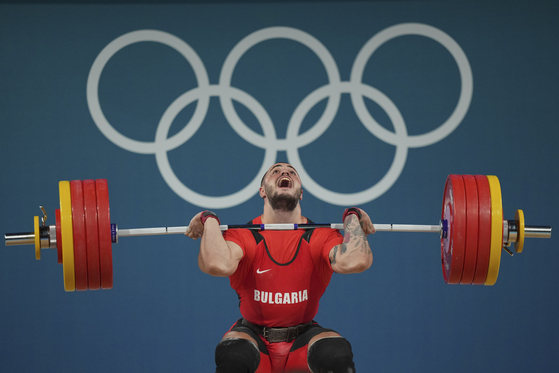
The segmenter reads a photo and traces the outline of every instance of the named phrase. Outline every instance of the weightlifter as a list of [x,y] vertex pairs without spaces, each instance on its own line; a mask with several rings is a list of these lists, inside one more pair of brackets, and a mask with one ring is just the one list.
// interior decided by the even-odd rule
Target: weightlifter
[[[215,351],[216,373],[270,373],[283,372],[342,373],[355,372],[352,350],[349,342],[334,330],[323,328],[313,320],[318,310],[319,301],[330,281],[333,271],[343,274],[362,272],[371,266],[373,258],[367,236],[375,231],[367,212],[357,208],[349,208],[343,214],[344,236],[337,230],[326,228],[317,228],[312,230],[266,231],[257,232],[246,229],[231,229],[221,233],[219,219],[213,212],[205,211],[195,214],[190,223],[186,235],[194,239],[201,238],[198,265],[203,272],[213,276],[229,277],[231,286],[238,293],[242,318],[235,323],[217,346]],[[259,193],[264,201],[263,213],[249,224],[313,223],[301,214],[302,185],[298,173],[289,163],[276,163],[263,176]]]

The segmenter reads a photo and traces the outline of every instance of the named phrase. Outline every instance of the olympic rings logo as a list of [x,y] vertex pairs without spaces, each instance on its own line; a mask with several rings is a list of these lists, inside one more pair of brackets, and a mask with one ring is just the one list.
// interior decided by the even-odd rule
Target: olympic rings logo
[[[231,51],[223,64],[218,84],[211,85],[204,65],[198,55],[187,43],[171,34],[155,30],[139,30],[122,35],[107,45],[96,58],[89,73],[87,84],[87,101],[92,118],[99,129],[108,139],[123,149],[140,154],[154,154],[161,174],[171,189],[183,199],[197,206],[208,208],[227,208],[241,204],[256,194],[260,185],[260,179],[270,165],[276,162],[277,151],[286,151],[288,160],[298,171],[305,184],[305,190],[326,202],[340,206],[357,205],[369,202],[384,194],[396,181],[403,170],[409,148],[428,146],[442,140],[456,129],[463,119],[470,105],[473,89],[473,79],[468,59],[458,44],[446,33],[429,25],[413,23],[405,23],[386,28],[368,40],[357,55],[352,68],[349,81],[342,81],[335,61],[329,52],[321,42],[309,34],[297,29],[286,27],[272,27],[259,30],[245,37]],[[106,119],[100,106],[98,94],[99,80],[104,67],[113,55],[130,44],[148,41],[164,44],[178,51],[192,66],[198,86],[176,98],[161,116],[153,142],[144,142],[131,139],[116,131]],[[380,46],[392,39],[404,35],[419,35],[433,39],[446,48],[456,61],[461,79],[461,90],[457,105],[448,119],[435,130],[419,135],[409,136],[402,116],[395,104],[385,95],[374,87],[361,83],[366,62]],[[273,123],[265,109],[255,98],[243,91],[231,86],[231,78],[237,63],[244,53],[257,44],[275,38],[282,38],[299,42],[314,52],[324,65],[330,83],[313,91],[298,104],[289,121],[285,139],[278,139]],[[207,113],[210,99],[218,96],[224,114],[231,127],[247,142],[266,151],[259,173],[245,188],[226,196],[212,197],[194,192],[182,183],[173,172],[166,153],[180,146],[189,140],[200,127]],[[381,140],[396,147],[395,157],[386,175],[374,185],[363,191],[345,194],[331,191],[316,183],[306,171],[300,159],[298,149],[313,142],[327,130],[337,113],[342,94],[349,94],[357,116],[369,132]],[[384,110],[391,121],[395,131],[391,132],[380,125],[370,114],[365,105],[364,97],[372,100]],[[191,120],[175,135],[168,137],[169,130],[174,119],[185,107],[195,101],[197,105]],[[243,122],[234,109],[233,99],[248,108],[257,119],[262,128],[263,135],[256,133]],[[315,105],[328,98],[325,110],[317,122],[304,133],[298,134],[304,118]]]

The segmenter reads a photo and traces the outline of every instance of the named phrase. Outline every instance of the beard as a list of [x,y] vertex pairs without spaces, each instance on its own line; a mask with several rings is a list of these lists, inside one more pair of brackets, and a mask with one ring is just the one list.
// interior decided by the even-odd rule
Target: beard
[[295,195],[288,194],[284,193],[280,194],[278,193],[272,194],[271,188],[265,185],[265,190],[268,197],[269,203],[273,210],[280,211],[290,212],[294,210],[297,206],[302,193],[301,189],[296,190]]

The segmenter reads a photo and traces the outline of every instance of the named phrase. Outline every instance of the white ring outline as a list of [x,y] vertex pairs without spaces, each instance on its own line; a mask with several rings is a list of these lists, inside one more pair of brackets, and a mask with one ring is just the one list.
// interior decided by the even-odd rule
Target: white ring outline
[[[99,130],[112,142],[123,149],[140,154],[154,154],[157,150],[159,144],[155,142],[146,142],[130,139],[114,129],[104,115],[100,106],[98,91],[100,77],[103,69],[111,57],[123,48],[134,43],[147,41],[156,42],[169,46],[179,52],[191,65],[195,74],[199,88],[203,89],[209,87],[209,79],[202,61],[193,49],[178,37],[168,33],[156,30],[142,30],[131,32],[118,37],[106,46],[97,57],[94,62],[88,76],[86,94],[90,112]],[[197,129],[202,123],[208,109],[210,95],[203,95],[200,99],[189,124]],[[189,129],[188,125],[168,140],[166,139],[166,149],[171,150],[181,145],[189,139]]]
[[[314,195],[320,195],[322,199],[339,206],[357,205],[374,199],[386,192],[396,181],[404,168],[407,157],[407,153],[408,147],[403,144],[397,144],[394,160],[386,175],[374,185],[360,192],[354,193],[339,193],[328,190],[315,182],[305,170],[298,154],[298,148],[292,147],[287,149],[288,162],[296,168],[300,176],[305,182],[304,187]],[[395,129],[397,134],[401,137],[407,136],[407,130],[404,120],[396,106],[388,97],[378,90],[370,86],[361,84],[357,85],[350,82],[346,82],[339,85],[343,92],[356,93],[367,96],[375,101],[388,115]],[[312,101],[308,100],[308,105],[313,106],[324,98],[317,94]],[[297,133],[301,122],[288,132],[288,136],[292,136]],[[331,88],[327,86],[323,90]]]
[[[432,26],[415,23],[407,23],[393,26],[383,30],[371,38],[360,51],[353,65],[349,82],[341,82],[336,64],[329,52],[317,39],[300,30],[287,27],[272,27],[259,30],[242,39],[229,54],[221,71],[219,85],[210,85],[204,65],[194,50],[182,40],[170,34],[155,30],[139,30],[122,35],[107,45],[96,58],[88,76],[87,89],[87,101],[93,119],[100,130],[109,140],[126,150],[142,154],[155,154],[160,172],[172,190],[187,201],[201,207],[218,208],[233,207],[251,198],[258,190],[260,177],[275,160],[278,150],[286,150],[289,162],[295,166],[305,181],[305,188],[318,198],[335,205],[356,205],[372,201],[388,190],[401,174],[406,161],[408,148],[427,146],[439,141],[453,132],[463,119],[470,105],[473,89],[471,68],[466,56],[458,44],[447,34]],[[183,55],[192,66],[199,86],[178,97],[164,113],[159,123],[154,143],[137,141],[124,136],[114,129],[103,115],[99,102],[98,87],[101,73],[108,60],[118,51],[126,46],[141,41],[154,41],[170,46]],[[404,121],[398,109],[388,97],[376,89],[361,82],[366,63],[379,46],[393,38],[405,35],[419,35],[432,38],[444,46],[452,55],[458,66],[461,79],[461,89],[459,101],[451,116],[437,129],[422,135],[408,136]],[[289,121],[286,139],[277,139],[274,126],[265,109],[249,94],[230,86],[232,74],[237,63],[244,53],[256,44],[272,38],[285,38],[300,42],[315,52],[325,66],[329,81],[328,85],[318,88],[300,102]],[[230,195],[219,197],[206,196],[192,191],[177,178],[168,161],[167,152],[185,143],[200,127],[206,115],[211,96],[218,96],[224,113],[232,128],[246,141],[266,150],[264,160],[258,175],[243,189]],[[395,158],[387,174],[372,187],[357,193],[338,193],[330,191],[313,181],[304,168],[297,149],[314,141],[328,129],[337,111],[342,93],[349,93],[357,115],[365,127],[375,136],[386,143],[396,146]],[[387,113],[395,129],[395,133],[387,130],[376,122],[365,107],[363,96],[376,99],[376,103]],[[264,138],[246,126],[238,116],[232,104],[232,99],[251,109],[263,128]],[[165,138],[177,113],[196,99],[198,103],[192,117],[183,129],[170,138]],[[320,119],[301,136],[297,133],[306,115],[311,108],[327,96],[328,104]]]
[[350,77],[350,82],[361,83],[365,66],[371,56],[382,44],[396,37],[407,35],[416,35],[428,37],[438,42],[448,50],[458,65],[461,81],[461,92],[456,108],[447,120],[436,129],[424,134],[409,136],[405,139],[396,136],[375,121],[366,108],[362,96],[357,96],[352,92],[351,99],[357,114],[362,123],[378,138],[387,143],[393,145],[403,142],[407,147],[422,147],[434,144],[452,133],[461,122],[465,115],[470,105],[473,92],[473,81],[471,69],[467,57],[461,48],[449,35],[438,29],[429,25],[414,23],[407,23],[388,27],[371,38],[360,51],[354,63]]
[[[173,191],[184,199],[200,207],[215,208],[224,208],[233,207],[250,199],[259,190],[261,177],[275,160],[277,156],[277,150],[271,146],[266,149],[262,165],[255,177],[249,184],[239,191],[229,195],[216,197],[207,196],[193,191],[182,183],[177,177],[170,165],[167,155],[167,150],[163,148],[158,148],[155,153],[156,157],[156,161],[162,176]],[[156,137],[156,142],[165,140],[174,118],[185,107],[194,101],[197,97],[196,93],[201,92],[197,87],[180,96],[168,108],[163,115],[158,126]],[[261,105],[251,96],[242,91],[232,87],[226,88],[234,93],[235,100],[243,104],[253,112],[263,127],[265,135],[275,135],[275,128],[267,113]],[[206,91],[215,95],[219,95],[219,90],[225,87],[211,86]]]
[[[330,84],[336,85],[340,83],[340,75],[334,59],[322,43],[309,34],[297,29],[286,27],[271,27],[256,31],[244,38],[234,47],[225,60],[220,76],[219,83],[221,87],[229,87],[234,70],[240,58],[251,48],[261,42],[271,39],[282,38],[296,41],[306,46],[316,54],[325,68]],[[237,133],[251,144],[262,148],[262,144],[269,140],[254,132],[242,122],[232,104],[231,98],[223,94],[219,96],[222,109],[226,118]],[[330,125],[338,109],[341,98],[341,93],[332,91],[325,110],[321,117],[316,124],[302,135],[303,138],[315,137],[307,140],[307,144],[319,137]],[[279,150],[284,150],[293,145],[283,140],[275,138],[276,143],[275,147]],[[330,119],[327,118],[327,113]]]

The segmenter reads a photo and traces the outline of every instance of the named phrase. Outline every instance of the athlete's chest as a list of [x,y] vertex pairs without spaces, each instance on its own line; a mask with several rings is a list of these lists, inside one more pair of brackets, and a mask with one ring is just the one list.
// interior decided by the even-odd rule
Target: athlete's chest
[[281,232],[271,232],[272,234],[263,234],[257,245],[256,255],[252,270],[256,287],[265,288],[271,286],[281,288],[291,288],[295,284],[301,285],[309,282],[313,274],[313,264],[310,252],[310,245],[307,237],[300,234],[296,235],[282,235]]
[[261,260],[267,258],[279,264],[285,264],[293,261],[298,257],[302,244],[308,245],[309,237],[303,237],[302,232],[292,232],[271,231],[267,232],[262,232],[259,237],[256,238],[257,244],[257,251]]

